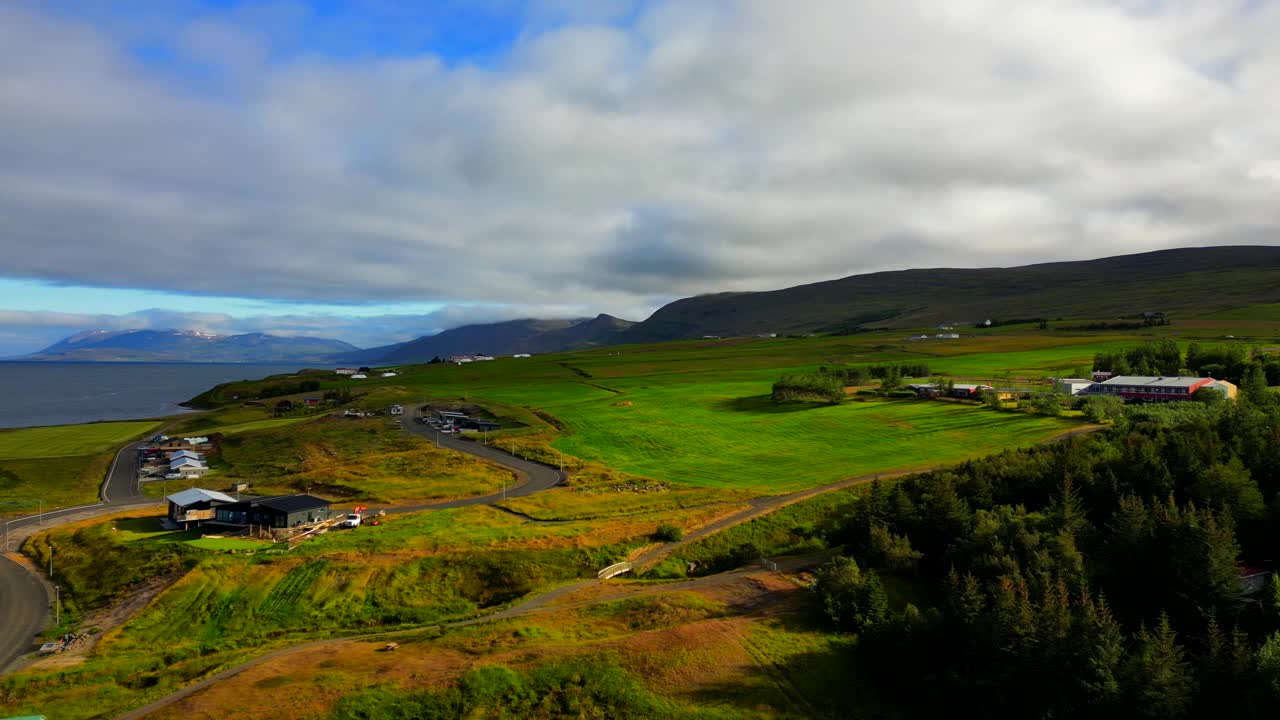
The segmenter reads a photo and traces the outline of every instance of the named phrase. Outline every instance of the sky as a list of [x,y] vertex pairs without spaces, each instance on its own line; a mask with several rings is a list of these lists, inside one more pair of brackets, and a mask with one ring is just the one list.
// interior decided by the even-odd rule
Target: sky
[[0,0],[0,356],[30,352],[85,328],[164,328],[332,336],[363,346],[386,344],[472,322],[609,313],[637,321],[672,299],[700,293],[771,289],[890,268],[1004,266],[1205,245],[1279,243],[1280,204],[1280,3],[1263,0],[793,0],[492,0],[399,2],[392,0]]

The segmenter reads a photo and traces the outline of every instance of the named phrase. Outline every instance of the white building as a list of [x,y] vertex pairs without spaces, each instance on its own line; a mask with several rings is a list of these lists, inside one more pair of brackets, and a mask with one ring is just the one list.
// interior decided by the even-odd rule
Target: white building
[[940,333],[935,335],[935,338],[940,340],[951,339],[959,339],[960,335],[957,333]]
[[531,355],[527,353],[519,353],[514,355],[511,357],[518,358],[527,358],[531,357]]
[[334,370],[334,374],[340,375],[344,375],[348,376],[355,375],[358,371],[353,368],[338,368]]
[[1073,378],[1058,378],[1054,380],[1054,387],[1057,392],[1073,395],[1077,395],[1087,390],[1095,384],[1093,380],[1089,379]]
[[357,373],[349,376],[351,380],[352,378],[357,380],[362,379],[367,379],[367,375],[362,373]]
[[389,372],[383,372],[380,377],[393,377],[398,376],[396,372],[387,371]]

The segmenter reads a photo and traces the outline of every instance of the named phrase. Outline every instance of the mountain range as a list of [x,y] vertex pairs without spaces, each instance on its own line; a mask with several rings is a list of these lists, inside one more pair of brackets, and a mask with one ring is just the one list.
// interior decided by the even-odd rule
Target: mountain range
[[1082,261],[1049,263],[1007,268],[940,268],[870,273],[772,291],[707,294],[673,301],[639,324],[602,314],[590,319],[556,320],[531,319],[463,326],[396,344],[362,350],[338,340],[256,334],[217,336],[188,331],[93,331],[77,334],[26,358],[41,360],[153,360],[231,362],[318,362],[392,365],[424,362],[457,354],[545,353],[619,344],[762,334],[855,332],[875,328],[914,328],[963,322],[1051,319],[1112,319],[1150,312],[1206,312],[1280,301],[1280,246],[1224,246],[1176,249]]
[[740,336],[767,333],[849,332],[872,327],[902,328],[927,327],[942,323],[1041,318],[1111,319],[1149,312],[1208,311],[1280,302],[1280,246],[1228,246],[1176,249],[1082,261],[1038,264],[1019,267],[968,269],[939,268],[871,273],[766,292],[723,293],[685,298],[666,305],[625,333],[623,341],[636,343],[698,338],[705,335]]
[[257,333],[233,335],[219,335],[188,330],[132,330],[118,331],[93,330],[73,335],[23,359],[53,361],[214,362],[239,363],[261,363],[266,362],[327,363],[334,354],[357,350],[356,346],[339,340],[309,337],[286,337]]
[[446,358],[451,355],[471,354],[508,355],[518,353],[542,353],[582,349],[621,342],[626,330],[636,323],[605,314],[589,319],[560,320],[520,319],[497,323],[462,326],[402,343],[364,350],[339,356],[340,361],[390,365],[428,362],[435,357]]

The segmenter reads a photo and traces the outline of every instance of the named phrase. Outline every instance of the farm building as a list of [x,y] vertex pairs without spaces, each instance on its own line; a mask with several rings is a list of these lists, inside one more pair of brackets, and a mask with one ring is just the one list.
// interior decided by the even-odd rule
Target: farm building
[[185,449],[168,453],[168,458],[171,462],[173,461],[182,459],[203,460],[203,456],[199,453]]
[[340,375],[344,375],[348,376],[357,374],[357,369],[353,368],[338,368],[334,370],[334,374]]
[[1258,593],[1265,589],[1269,581],[1272,572],[1260,567],[1245,565],[1238,568],[1238,574],[1240,581],[1240,590],[1243,595],[1250,595]]
[[323,521],[329,518],[330,501],[307,494],[288,495],[251,498],[215,507],[216,523],[242,526],[255,525],[276,528],[294,527]]
[[186,525],[193,523],[197,524],[215,518],[215,510],[217,506],[236,502],[235,499],[223,493],[196,488],[192,488],[167,496],[168,508],[167,518],[174,523],[180,523]]
[[1055,391],[1062,393],[1073,395],[1077,395],[1086,391],[1094,385],[1094,381],[1089,379],[1075,378],[1056,378],[1054,382]]
[[1128,401],[1147,402],[1160,402],[1191,399],[1191,395],[1197,390],[1214,382],[1212,378],[1177,377],[1117,376],[1100,383],[1096,383],[1088,390],[1088,394],[1098,394],[1118,396]]
[[512,357],[517,358],[528,358],[532,356],[528,353],[517,353],[512,356]]
[[944,392],[936,383],[909,384],[907,388],[915,392],[922,397],[938,397],[944,395],[948,397],[963,399],[977,399],[982,391],[994,389],[990,386],[979,384],[966,384],[956,383]]

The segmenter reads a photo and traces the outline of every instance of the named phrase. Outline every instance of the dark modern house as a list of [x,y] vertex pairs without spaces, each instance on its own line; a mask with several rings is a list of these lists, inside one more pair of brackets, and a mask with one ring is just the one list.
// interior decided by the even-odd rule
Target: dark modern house
[[310,524],[328,519],[330,514],[330,501],[307,494],[288,495],[250,498],[215,507],[216,521],[221,524],[245,526],[252,525],[274,528],[287,528]]

